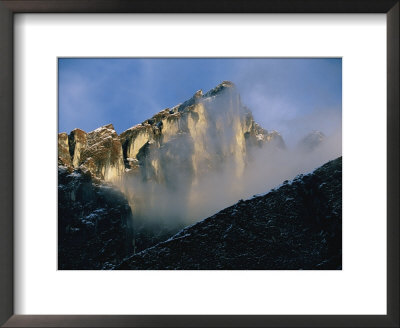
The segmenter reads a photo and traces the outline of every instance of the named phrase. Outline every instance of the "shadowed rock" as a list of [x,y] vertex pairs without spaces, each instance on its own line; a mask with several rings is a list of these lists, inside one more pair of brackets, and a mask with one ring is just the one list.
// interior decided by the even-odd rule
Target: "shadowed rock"
[[69,139],[69,149],[73,166],[73,167],[78,168],[81,162],[80,158],[82,151],[86,148],[87,144],[87,133],[82,130],[77,128],[70,132],[68,139]]
[[58,269],[65,270],[108,269],[119,262],[128,255],[133,253],[132,236],[132,215],[130,207],[122,193],[108,185],[94,183],[89,172],[84,172],[78,169],[71,173],[66,168],[60,167],[58,173]]
[[66,133],[59,133],[58,136],[58,165],[61,166],[71,167],[72,165],[71,156],[69,150],[68,134]]
[[267,193],[236,204],[219,212],[211,217],[184,229],[168,240],[125,259],[122,263],[113,268],[118,269],[150,269],[154,270],[171,269],[244,269],[280,270],[285,269],[341,269],[342,257],[342,161],[341,157],[324,165],[310,174],[297,176],[292,182],[285,181],[282,186]]

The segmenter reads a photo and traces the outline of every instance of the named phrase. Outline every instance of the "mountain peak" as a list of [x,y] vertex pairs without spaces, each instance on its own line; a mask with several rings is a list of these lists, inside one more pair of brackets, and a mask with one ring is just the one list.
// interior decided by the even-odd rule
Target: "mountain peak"
[[195,98],[201,98],[203,96],[203,92],[201,88],[200,90],[197,91],[194,95]]
[[107,124],[98,128],[93,131],[89,132],[91,133],[95,132],[99,132],[103,130],[114,130],[115,132],[115,129],[113,125],[114,124],[108,123],[110,124]]
[[300,140],[299,145],[300,148],[307,151],[312,151],[317,148],[320,144],[324,142],[326,138],[325,134],[320,131],[316,130],[313,131],[309,133]]
[[73,129],[70,133],[71,134],[78,134],[80,135],[85,134],[87,133],[83,130],[78,128]]
[[235,84],[233,82],[227,80],[223,81],[220,85],[226,87],[235,87]]
[[210,90],[205,94],[204,93],[203,98],[206,98],[214,96],[224,91],[229,90],[236,90],[236,87],[234,83],[230,81],[224,81],[218,85],[214,88]]

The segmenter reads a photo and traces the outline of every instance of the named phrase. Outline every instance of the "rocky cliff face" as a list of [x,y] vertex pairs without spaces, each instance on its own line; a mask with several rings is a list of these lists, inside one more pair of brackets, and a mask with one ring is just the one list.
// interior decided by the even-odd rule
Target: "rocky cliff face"
[[109,124],[99,128],[91,132],[87,133],[79,129],[75,129],[68,135],[65,133],[59,133],[59,164],[74,169],[79,168],[84,171],[88,171],[95,178],[106,182],[110,181],[115,182],[119,180],[125,170],[120,139],[114,129],[113,125]]
[[[152,199],[160,186],[174,192],[180,191],[177,197],[189,204],[197,198],[197,194],[193,191],[202,179],[212,173],[230,170],[233,178],[241,178],[246,167],[251,149],[257,149],[265,147],[285,148],[285,144],[281,136],[275,131],[269,133],[256,123],[250,110],[243,106],[236,88],[231,82],[226,81],[204,94],[200,90],[190,99],[172,108],[166,108],[149,119],[129,129],[118,136],[111,124],[102,127],[88,133],[78,129],[73,130],[67,138],[65,133],[59,133],[59,164],[74,169],[79,169],[90,172],[93,178],[103,181],[115,183],[127,196],[132,207],[137,214],[143,215],[149,206],[156,207],[159,199]],[[145,206],[143,198],[143,183],[146,183]],[[137,188],[139,180],[142,188]]]
[[68,137],[69,143],[69,150],[73,167],[77,168],[81,164],[81,160],[80,159],[82,151],[86,148],[87,144],[87,133],[82,130],[78,129],[74,129],[69,135]]
[[[166,182],[170,166],[176,166],[185,161],[195,180],[211,169],[218,169],[222,163],[229,161],[230,165],[234,167],[238,176],[242,174],[246,161],[246,153],[249,147],[256,146],[261,147],[269,143],[282,148],[286,147],[282,138],[276,131],[269,133],[254,122],[252,114],[242,103],[234,85],[226,81],[204,95],[200,89],[190,100],[171,108],[165,109],[144,122],[129,129],[118,136],[111,123],[88,133],[78,129],[73,130],[66,139],[66,133],[59,133],[59,153],[60,163],[75,168],[83,166],[91,172],[94,176],[106,181],[110,181],[123,175],[125,171],[139,171],[143,178]],[[175,163],[166,165],[166,161]],[[69,159],[67,149],[70,155]]]
[[203,269],[207,270],[222,269],[243,269],[279,270],[306,269],[341,269],[342,257],[342,159],[339,158],[324,165],[310,174],[297,176],[293,181],[285,181],[282,186],[264,195],[255,196],[251,199],[239,202],[202,221],[184,229],[169,239],[130,257],[114,267],[116,269],[150,269],[154,270],[171,269]]
[[250,111],[241,104],[239,95],[231,82],[223,82],[219,86],[205,94],[200,90],[189,100],[172,108],[167,108],[155,115],[150,119],[120,134],[126,167],[129,170],[141,167],[140,172],[144,179],[152,179],[160,182],[169,183],[168,178],[170,171],[183,165],[185,170],[191,173],[191,182],[195,183],[202,176],[211,170],[219,170],[223,164],[227,163],[234,168],[237,176],[242,174],[246,164],[246,156],[247,148],[256,145],[260,147],[267,143],[275,142],[277,146],[284,147],[283,139],[277,132],[269,133],[256,124]]
[[64,166],[71,167],[72,165],[70,152],[68,134],[64,133],[59,133],[58,140],[58,165],[60,166]]
[[94,176],[102,180],[109,181],[118,181],[125,170],[120,139],[114,129],[113,125],[110,124],[99,128],[87,134],[87,142],[86,146],[82,152],[80,160],[83,166],[89,170]]

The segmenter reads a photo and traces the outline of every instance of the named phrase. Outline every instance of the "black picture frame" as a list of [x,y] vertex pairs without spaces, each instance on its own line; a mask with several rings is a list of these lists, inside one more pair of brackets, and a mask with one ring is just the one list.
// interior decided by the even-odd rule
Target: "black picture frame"
[[[47,0],[0,0],[0,148],[2,152],[0,161],[0,323],[6,327],[172,327],[362,327],[399,327],[399,161],[399,7],[399,0],[218,0],[187,1],[181,0]],[[15,13],[385,13],[387,17],[387,248],[387,315],[261,315],[251,316],[197,315],[193,316],[183,315],[116,315],[14,315],[13,280],[13,214],[14,202],[13,189],[14,165],[13,158],[14,150],[13,135],[19,132],[14,129],[13,96],[13,18]]]

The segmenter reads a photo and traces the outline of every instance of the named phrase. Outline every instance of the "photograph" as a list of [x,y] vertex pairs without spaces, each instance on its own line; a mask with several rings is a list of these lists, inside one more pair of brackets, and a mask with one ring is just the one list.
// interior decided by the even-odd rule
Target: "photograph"
[[51,1],[0,0],[0,91],[2,157],[0,241],[0,327],[12,327],[298,327],[399,327],[399,271],[399,28],[400,0],[308,1],[208,1],[186,3],[179,1]]
[[342,58],[335,58],[99,58],[58,57],[58,152],[57,165],[58,177],[57,270],[342,270]]

